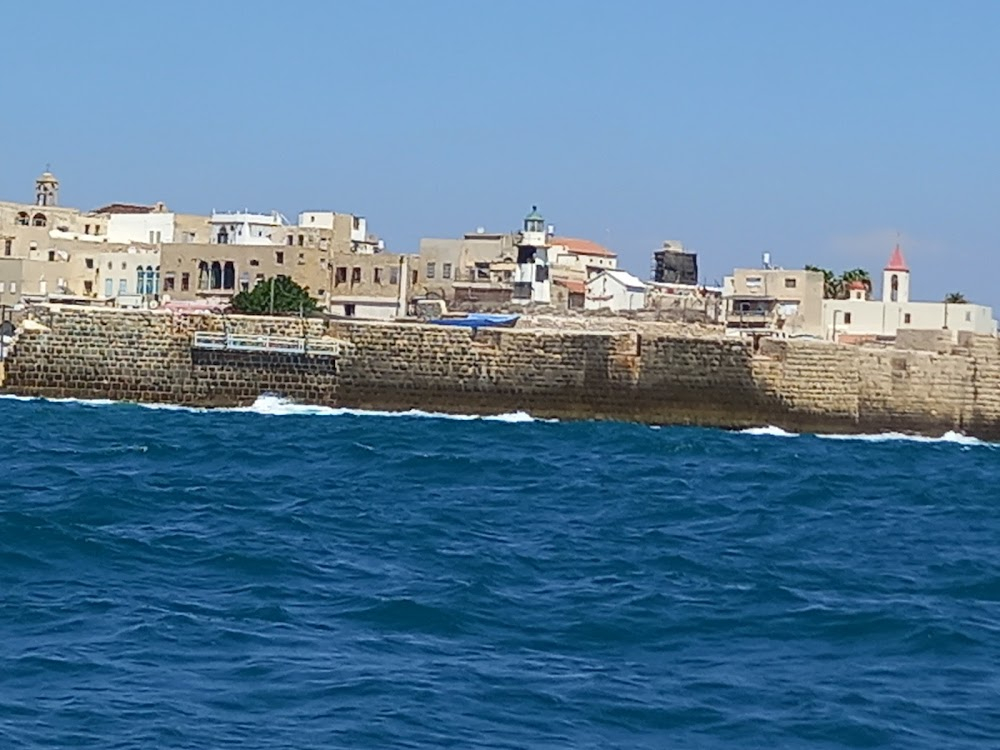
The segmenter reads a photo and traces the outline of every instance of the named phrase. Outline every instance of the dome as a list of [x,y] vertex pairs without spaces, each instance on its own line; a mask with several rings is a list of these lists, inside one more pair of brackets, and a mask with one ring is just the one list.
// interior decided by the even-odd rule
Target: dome
[[867,285],[863,281],[855,280],[848,283],[847,288],[851,290],[867,290]]
[[58,180],[51,171],[47,170],[41,174],[41,176],[35,181],[38,183],[58,183]]
[[545,221],[541,215],[538,211],[537,206],[532,206],[532,212],[526,217],[525,221]]

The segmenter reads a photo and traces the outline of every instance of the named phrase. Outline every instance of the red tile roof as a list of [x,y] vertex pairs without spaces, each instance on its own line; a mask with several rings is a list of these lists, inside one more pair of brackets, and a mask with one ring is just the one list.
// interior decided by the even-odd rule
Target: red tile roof
[[565,288],[572,293],[584,294],[586,291],[586,286],[585,282],[581,280],[577,280],[561,278],[557,278],[553,280],[554,284],[561,286]]
[[610,257],[617,257],[617,254],[602,246],[589,240],[567,237],[551,237],[549,241],[551,246],[565,246],[570,252],[581,255],[586,255]]
[[900,248],[898,244],[897,244],[885,268],[888,271],[898,271],[907,272],[910,270],[907,265]]

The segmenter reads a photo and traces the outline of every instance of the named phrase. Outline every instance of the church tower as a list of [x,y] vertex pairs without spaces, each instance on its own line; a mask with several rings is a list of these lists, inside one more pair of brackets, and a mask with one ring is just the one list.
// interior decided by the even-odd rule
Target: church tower
[[909,299],[910,279],[910,270],[907,265],[900,248],[897,244],[883,272],[882,301],[894,303],[907,303]]
[[58,206],[58,200],[59,180],[48,169],[36,180],[35,201],[35,205],[40,206],[51,207]]

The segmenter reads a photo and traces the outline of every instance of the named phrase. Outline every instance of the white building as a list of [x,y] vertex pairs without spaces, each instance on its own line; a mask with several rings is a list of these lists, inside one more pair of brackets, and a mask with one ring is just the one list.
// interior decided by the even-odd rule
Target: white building
[[108,252],[99,254],[97,260],[97,293],[100,299],[114,300],[114,305],[122,307],[143,307],[159,295],[160,275],[160,252],[156,250],[147,250],[130,248],[125,252]]
[[111,214],[108,220],[106,241],[112,243],[146,243],[156,245],[164,243],[173,243],[176,223],[174,212],[150,212],[148,213],[117,213]]
[[848,299],[826,299],[823,303],[823,322],[826,339],[837,340],[845,336],[855,337],[895,337],[899,329],[940,330],[966,331],[986,335],[997,335],[997,326],[991,307],[969,303],[923,302],[910,302],[910,271],[897,244],[883,273],[881,300],[869,300],[863,283],[852,285]]
[[517,260],[513,278],[512,302],[518,304],[549,304],[551,300],[550,268],[548,235],[543,218],[537,211],[537,206],[533,206],[532,212],[525,218],[522,232],[518,235],[516,243]]
[[608,309],[618,311],[639,310],[645,308],[647,285],[635,276],[623,270],[605,270],[590,278],[586,284],[585,310]]
[[272,240],[272,234],[278,229],[288,225],[287,221],[278,211],[267,214],[244,211],[240,212],[213,212],[210,219],[210,242],[218,244],[257,245],[281,244]]

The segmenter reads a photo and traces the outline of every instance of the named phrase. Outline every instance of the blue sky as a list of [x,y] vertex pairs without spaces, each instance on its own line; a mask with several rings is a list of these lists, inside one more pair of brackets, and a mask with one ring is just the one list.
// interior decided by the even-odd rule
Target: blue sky
[[763,250],[783,266],[867,267],[878,277],[898,233],[912,269],[914,297],[934,300],[955,289],[997,308],[1000,104],[998,99],[1000,4],[989,0],[828,2],[736,1],[441,0],[136,2],[16,3],[4,9],[7,103],[0,125],[4,150],[0,198],[30,201],[34,176],[50,163],[62,182],[62,203],[89,209],[110,201],[164,202],[177,211],[200,212],[226,208],[278,209],[290,217],[307,208],[362,213],[393,250],[415,252],[420,236],[454,236],[477,227],[512,230],[534,203],[559,232],[601,241],[620,253],[621,264],[646,277],[652,251],[664,239],[678,239],[699,252],[704,277],[711,283],[736,266],[756,265]]

